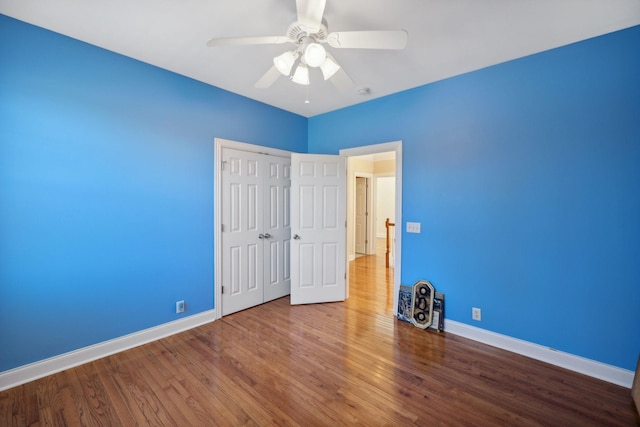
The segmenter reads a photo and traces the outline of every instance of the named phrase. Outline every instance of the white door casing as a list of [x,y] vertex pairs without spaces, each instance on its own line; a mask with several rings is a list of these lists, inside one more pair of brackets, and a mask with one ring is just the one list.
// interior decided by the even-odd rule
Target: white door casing
[[222,291],[222,316],[287,295],[290,288],[289,249],[289,223],[290,159],[224,147],[221,151],[221,190],[222,200],[220,229],[222,237],[220,262]]
[[345,193],[346,179],[346,159],[342,156],[300,154],[292,153],[291,166],[291,304],[301,304],[338,301],[343,301],[346,297],[346,203]]

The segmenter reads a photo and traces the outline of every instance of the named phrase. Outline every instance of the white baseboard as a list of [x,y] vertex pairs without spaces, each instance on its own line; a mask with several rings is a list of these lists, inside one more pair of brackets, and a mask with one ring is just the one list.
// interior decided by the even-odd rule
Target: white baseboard
[[216,320],[216,310],[214,309],[178,320],[167,323],[83,348],[57,356],[9,370],[0,373],[0,391],[4,390],[71,368],[120,352],[188,330]]
[[454,334],[519,354],[554,365],[631,389],[634,375],[633,371],[628,370],[550,348],[529,342],[468,325],[451,320],[445,319],[445,332]]
[[[0,373],[0,391],[4,390],[68,369],[181,332],[209,323],[217,319],[216,310],[205,312],[97,344]],[[451,320],[445,319],[445,332],[457,335],[542,361],[631,389],[634,375],[633,371],[628,370],[581,357],[475,327]]]

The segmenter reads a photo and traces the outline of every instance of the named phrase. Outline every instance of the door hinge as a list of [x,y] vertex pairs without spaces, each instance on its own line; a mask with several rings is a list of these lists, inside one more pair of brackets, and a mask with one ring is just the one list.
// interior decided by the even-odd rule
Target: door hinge
[[221,293],[224,294],[224,286],[222,286],[221,289]]
[[221,164],[221,170],[224,171],[226,163],[228,162],[226,161],[222,161]]
[[224,232],[225,230],[224,224],[221,224],[221,231]]

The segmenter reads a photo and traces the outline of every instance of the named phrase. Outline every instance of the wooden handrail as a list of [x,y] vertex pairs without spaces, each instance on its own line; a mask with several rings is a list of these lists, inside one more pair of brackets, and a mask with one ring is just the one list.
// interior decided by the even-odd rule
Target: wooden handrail
[[396,226],[395,225],[395,223],[391,223],[387,217],[385,221],[386,233],[386,255],[385,253],[386,259],[386,266],[388,269],[389,265],[390,247],[390,227]]

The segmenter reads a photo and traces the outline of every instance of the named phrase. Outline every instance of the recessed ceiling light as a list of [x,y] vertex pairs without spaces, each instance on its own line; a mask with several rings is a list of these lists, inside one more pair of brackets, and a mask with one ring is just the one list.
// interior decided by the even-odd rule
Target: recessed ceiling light
[[357,91],[359,95],[364,96],[370,95],[371,91],[370,88],[366,87],[362,87],[364,88],[357,89],[359,90]]

